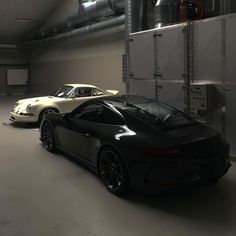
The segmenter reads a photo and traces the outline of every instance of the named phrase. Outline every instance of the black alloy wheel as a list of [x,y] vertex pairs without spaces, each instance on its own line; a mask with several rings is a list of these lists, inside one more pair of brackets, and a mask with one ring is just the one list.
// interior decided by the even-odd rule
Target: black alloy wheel
[[55,141],[55,137],[53,129],[51,125],[47,122],[45,122],[42,127],[42,138],[43,144],[47,151],[51,152],[55,152],[56,148]]
[[40,124],[46,115],[52,113],[58,113],[58,111],[54,109],[50,108],[48,109],[46,109],[41,112],[39,116],[38,123]]
[[123,161],[119,156],[117,152],[112,148],[105,148],[101,151],[99,159],[99,173],[101,178],[107,189],[111,192],[116,195],[121,196],[127,193],[129,193],[128,192],[130,188],[128,172],[124,162]]

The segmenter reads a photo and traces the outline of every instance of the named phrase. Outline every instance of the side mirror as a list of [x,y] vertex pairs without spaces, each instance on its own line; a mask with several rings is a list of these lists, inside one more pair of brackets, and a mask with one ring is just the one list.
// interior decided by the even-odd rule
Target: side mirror
[[69,97],[73,99],[76,98],[76,94],[75,93],[71,95],[71,96]]
[[70,113],[64,113],[62,116],[63,120],[68,121],[70,117]]

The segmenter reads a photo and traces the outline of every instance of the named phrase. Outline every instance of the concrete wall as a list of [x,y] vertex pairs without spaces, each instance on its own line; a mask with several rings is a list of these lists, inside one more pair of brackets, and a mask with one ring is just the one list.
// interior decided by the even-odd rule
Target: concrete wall
[[0,95],[5,93],[6,91],[6,68],[4,67],[0,67]]
[[[31,52],[30,61],[30,67],[31,89],[33,93],[50,93],[63,83],[84,83],[93,84],[106,89],[118,89],[123,93],[125,90],[125,86],[122,82],[122,56],[124,52],[124,35],[121,33],[119,34],[87,41],[82,43],[65,45],[54,48],[41,49],[37,49]],[[77,13],[79,7],[78,0],[62,0],[46,20],[43,27],[52,27],[64,21]]]
[[5,94],[7,91],[7,68],[12,67],[17,67],[22,64],[26,64],[28,62],[28,58],[27,54],[18,52],[13,50],[0,50],[0,95],[3,94]]
[[125,91],[125,85],[122,81],[122,56],[124,52],[124,35],[120,33],[120,34],[111,35],[106,37],[90,40],[82,43],[62,46],[45,50],[40,49],[36,50],[31,54],[30,61],[30,67],[31,89],[33,93],[50,93],[63,83],[84,83],[93,84],[105,89],[117,89],[124,93]]

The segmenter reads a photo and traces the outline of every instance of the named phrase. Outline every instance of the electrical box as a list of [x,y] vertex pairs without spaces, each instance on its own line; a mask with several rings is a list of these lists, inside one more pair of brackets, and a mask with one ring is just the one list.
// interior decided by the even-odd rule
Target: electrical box
[[190,86],[190,108],[194,110],[198,110],[207,111],[216,108],[216,105],[213,97],[214,95],[214,85],[210,84],[196,84]]

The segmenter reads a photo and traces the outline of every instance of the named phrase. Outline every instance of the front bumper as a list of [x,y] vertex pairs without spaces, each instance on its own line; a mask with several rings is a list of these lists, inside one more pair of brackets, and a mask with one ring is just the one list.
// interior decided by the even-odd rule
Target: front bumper
[[181,185],[192,184],[190,183],[208,182],[216,180],[221,177],[225,175],[229,169],[231,165],[229,159],[219,158],[212,158],[214,159],[202,160],[157,160],[146,163],[137,162],[132,164],[130,171],[131,182],[134,189],[151,190],[159,190],[171,188]]
[[12,112],[10,114],[10,119],[12,122],[21,123],[34,123],[38,121],[38,116],[32,115],[23,115]]

